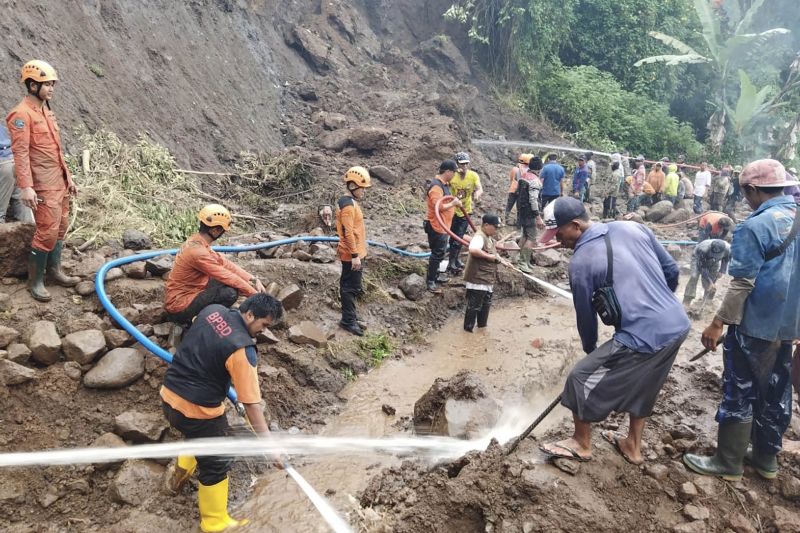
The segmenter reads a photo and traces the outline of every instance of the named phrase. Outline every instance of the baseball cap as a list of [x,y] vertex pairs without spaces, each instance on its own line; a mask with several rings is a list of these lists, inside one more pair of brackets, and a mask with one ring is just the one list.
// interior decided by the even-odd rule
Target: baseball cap
[[554,239],[559,228],[564,225],[577,218],[584,216],[586,211],[584,204],[578,199],[571,197],[560,197],[546,206],[543,212],[543,220],[547,229],[540,238],[538,242],[545,243]]
[[456,162],[460,164],[461,163],[469,163],[470,159],[469,155],[465,152],[458,152],[455,157]]
[[751,185],[757,187],[784,187],[798,184],[798,182],[792,179],[787,173],[783,165],[778,161],[771,159],[763,159],[752,162],[745,166],[739,178],[740,186]]
[[455,161],[449,159],[445,160],[440,164],[439,171],[440,174],[447,171],[452,171],[454,172],[458,170],[458,167]]
[[498,215],[489,213],[483,215],[482,219],[482,223],[490,225],[497,227],[500,225],[500,221]]

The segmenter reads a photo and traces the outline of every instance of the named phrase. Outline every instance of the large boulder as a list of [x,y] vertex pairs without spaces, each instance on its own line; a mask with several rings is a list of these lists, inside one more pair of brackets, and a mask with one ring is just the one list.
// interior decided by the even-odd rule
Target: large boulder
[[88,330],[105,330],[107,326],[101,317],[94,313],[86,312],[79,315],[68,314],[58,320],[58,328],[64,335],[68,335],[77,332]]
[[470,371],[463,370],[449,379],[437,378],[429,390],[415,403],[413,420],[416,433],[423,435],[432,434],[471,439],[481,437],[496,424],[500,417],[501,406],[498,401],[490,397],[485,386],[477,375]]
[[369,172],[372,178],[376,178],[382,182],[391,185],[396,185],[399,181],[399,177],[394,171],[389,168],[385,166],[379,165],[369,167]]
[[365,126],[350,130],[348,137],[351,145],[364,152],[371,152],[384,147],[391,138],[392,134],[391,130],[383,128],[371,126]]
[[35,224],[19,223],[6,223],[0,225],[0,277],[19,277],[27,275],[27,264],[30,250],[30,246],[35,228]]
[[533,253],[533,261],[537,266],[546,267],[553,267],[559,265],[562,261],[562,257],[560,253],[553,249],[544,249],[546,250],[538,251]]
[[406,298],[412,301],[416,301],[422,298],[426,290],[426,282],[424,278],[415,273],[411,273],[401,281],[399,287]]
[[34,378],[36,374],[35,370],[5,359],[0,359],[0,383],[7,385],[16,385],[24,383]]
[[664,200],[655,204],[649,209],[644,217],[646,221],[653,222],[659,222],[673,211],[673,206],[672,201]]
[[669,224],[682,222],[686,221],[693,216],[693,212],[691,210],[684,208],[679,208],[674,210],[659,221],[663,224]]
[[336,252],[331,246],[321,243],[312,245],[310,248],[311,254],[311,260],[316,263],[331,263],[337,260],[337,256]]
[[31,351],[31,355],[34,360],[42,364],[47,365],[55,363],[59,358],[62,345],[61,340],[57,332],[55,323],[48,321],[37,321],[30,326],[25,337],[25,343]]
[[287,311],[298,308],[303,299],[304,293],[297,284],[292,284],[281,289],[276,298],[276,299],[282,303],[283,308]]
[[84,386],[91,388],[111,389],[124,387],[132,383],[141,377],[145,372],[144,354],[132,348],[116,348],[108,353],[98,362],[96,366],[84,375],[83,382]]
[[109,487],[109,496],[113,501],[137,506],[142,504],[150,498],[156,497],[161,498],[161,489],[164,472],[164,467],[152,461],[134,460],[127,460],[122,466]]
[[162,413],[143,413],[136,411],[127,411],[115,417],[114,429],[115,433],[125,440],[135,442],[133,443],[156,442],[160,441],[164,434],[168,430],[168,425]]
[[20,338],[20,333],[16,330],[12,328],[6,326],[0,325],[0,349],[4,349],[11,344],[16,342]]
[[290,340],[298,344],[307,344],[318,348],[327,346],[327,335],[322,329],[312,322],[308,321],[304,321],[299,324],[290,327],[288,334]]
[[150,237],[142,231],[137,229],[126,229],[122,235],[123,246],[127,249],[136,250],[148,249],[152,247],[152,243]]
[[102,331],[98,329],[92,329],[68,334],[62,341],[62,349],[67,360],[75,361],[82,365],[90,363],[99,355],[106,351],[106,340]]
[[174,263],[174,257],[168,254],[164,254],[145,261],[146,270],[151,273],[155,277],[160,277],[172,270]]

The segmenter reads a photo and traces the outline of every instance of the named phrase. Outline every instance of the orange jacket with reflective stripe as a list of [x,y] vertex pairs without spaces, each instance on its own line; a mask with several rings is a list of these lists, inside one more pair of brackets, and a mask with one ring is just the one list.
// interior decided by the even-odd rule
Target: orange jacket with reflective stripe
[[344,196],[338,200],[336,215],[336,225],[339,242],[337,248],[337,254],[340,260],[345,261],[351,261],[356,256],[363,259],[367,255],[366,232],[362,210],[356,201],[351,196]]
[[16,168],[17,186],[21,188],[31,187],[37,191],[63,190],[72,184],[72,178],[64,158],[60,135],[60,131],[54,112],[46,106],[40,108],[26,97],[8,114],[6,121],[11,140],[11,146]]

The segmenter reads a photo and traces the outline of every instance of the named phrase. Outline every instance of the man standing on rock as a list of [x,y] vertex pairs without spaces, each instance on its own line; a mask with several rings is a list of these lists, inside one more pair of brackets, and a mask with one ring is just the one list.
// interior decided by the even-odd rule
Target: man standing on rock
[[495,247],[494,237],[500,224],[499,217],[493,214],[485,214],[482,219],[482,224],[470,241],[468,258],[464,275],[466,285],[466,308],[464,322],[464,331],[472,332],[477,319],[477,328],[486,328],[492,299],[493,289],[497,273],[497,263],[508,263],[499,256]]
[[[462,239],[469,226],[469,219],[473,211],[473,202],[477,203],[482,195],[483,191],[479,175],[469,168],[470,164],[469,155],[465,152],[458,152],[455,159],[458,166],[458,170],[449,184],[452,195],[459,199],[463,205],[455,210],[450,230]],[[449,245],[449,252],[448,271],[452,274],[458,274],[463,271],[464,265],[459,258],[461,250],[461,243],[455,239],[451,239]]]
[[710,209],[713,211],[721,211],[730,187],[730,179],[731,169],[729,165],[725,165],[720,172],[713,177],[711,181],[711,186]]
[[[630,416],[630,428],[626,437],[608,431],[602,434],[625,459],[634,464],[643,463],[641,444],[644,427],[679,349],[690,329],[688,317],[673,293],[678,284],[679,267],[646,226],[632,222],[592,223],[583,204],[574,198],[560,198],[544,209],[544,220],[548,229],[540,240],[545,243],[555,236],[566,248],[575,249],[568,269],[580,337],[587,356],[576,364],[568,376],[560,402],[573,412],[575,430],[571,438],[542,445],[541,449],[550,456],[586,461],[592,458],[591,423],[602,421],[612,412],[627,412]],[[598,347],[597,309],[610,311],[609,317],[616,317],[614,337]],[[615,296],[609,294],[609,287],[619,287]]]
[[573,196],[582,202],[587,201],[587,182],[589,177],[584,156],[578,157],[578,163],[573,175],[573,181],[572,188]]
[[69,223],[69,210],[70,198],[78,192],[65,160],[61,143],[60,132],[55,115],[50,106],[58,76],[54,68],[44,61],[34,60],[23,65],[21,72],[21,81],[25,84],[26,96],[7,116],[6,122],[10,136],[20,200],[23,205],[33,210],[36,224],[28,264],[28,288],[34,299],[45,302],[50,301],[51,296],[45,287],[45,274],[59,285],[70,287],[78,284],[79,278],[67,276],[61,269],[63,242]]
[[363,330],[359,324],[356,308],[356,299],[362,292],[362,275],[367,253],[366,230],[362,211],[356,200],[360,201],[365,197],[366,188],[371,187],[371,178],[365,167],[355,166],[348,170],[344,177],[347,194],[338,199],[336,215],[336,228],[339,239],[337,253],[342,265],[340,280],[340,295],[342,311],[342,316],[339,326],[357,336],[363,336]]
[[[185,439],[213,438],[226,436],[230,430],[223,405],[229,387],[233,385],[239,402],[243,404],[247,418],[254,432],[260,437],[268,437],[270,433],[261,406],[261,395],[257,371],[258,355],[253,337],[283,316],[280,302],[266,294],[260,293],[246,299],[236,311],[215,303],[203,309],[187,333],[165,375],[160,393],[164,413],[171,426],[182,433]],[[202,532],[221,531],[227,528],[246,524],[247,520],[234,520],[227,512],[229,480],[228,475],[233,459],[225,456],[180,456],[166,478],[167,489],[176,494],[197,469],[199,478],[198,499]],[[275,456],[276,465],[281,465],[285,460]]]
[[777,453],[782,449],[782,436],[790,423],[792,406],[791,373],[792,341],[800,337],[800,246],[796,237],[800,224],[793,199],[783,195],[783,188],[796,182],[787,178],[785,169],[778,161],[767,159],[749,163],[740,175],[740,189],[753,212],[735,230],[731,246],[731,261],[729,272],[733,279],[715,318],[702,334],[703,346],[714,351],[723,335],[723,325],[728,325],[723,347],[723,397],[716,415],[719,426],[717,451],[712,457],[684,454],[683,462],[695,472],[734,481],[741,479],[745,460],[753,465],[762,478],[773,479],[778,475]]
[[707,167],[707,163],[703,162],[700,166],[700,171],[695,175],[694,190],[694,199],[693,210],[695,214],[700,214],[704,212],[703,204],[703,200],[706,194],[708,188],[711,184],[711,174]]
[[229,230],[232,219],[230,213],[224,206],[217,204],[209,204],[198,212],[199,232],[193,235],[181,246],[166,284],[164,306],[170,321],[183,325],[188,325],[200,311],[210,304],[218,304],[230,308],[236,301],[239,295],[251,296],[259,292],[265,292],[265,287],[257,278],[211,249],[211,244]]
[[697,245],[694,250],[691,261],[691,271],[689,280],[684,291],[683,304],[688,307],[696,295],[697,280],[701,278],[704,291],[703,303],[712,300],[716,291],[715,283],[721,275],[726,273],[730,259],[730,246],[726,241],[719,239],[707,239]]
[[541,203],[542,209],[557,198],[561,196],[561,184],[565,174],[564,167],[557,162],[557,156],[554,152],[547,156],[547,162],[542,169],[540,173],[540,178],[542,182]]
[[457,197],[440,205],[441,224],[436,216],[435,207],[437,202],[445,196],[451,196],[449,184],[458,168],[457,163],[453,160],[445,160],[440,165],[438,173],[429,186],[427,193],[427,213],[424,228],[428,238],[430,253],[426,282],[428,290],[435,293],[441,293],[440,285],[447,282],[448,278],[439,276],[439,265],[444,258],[448,243],[448,235],[446,229],[451,225],[455,207],[461,207],[462,203]]
[[505,212],[504,220],[507,224],[510,219],[510,212],[517,202],[517,193],[518,181],[527,170],[529,161],[533,157],[532,154],[520,154],[518,158],[518,164],[510,170],[509,175],[510,184],[508,190]]
[[530,162],[529,169],[519,181],[517,209],[518,217],[518,224],[523,234],[518,242],[520,249],[519,256],[516,266],[524,273],[532,273],[532,259],[533,249],[536,244],[537,231],[544,228],[540,213],[540,196],[542,185],[540,180],[536,173],[542,169],[542,160],[538,157],[533,157]]

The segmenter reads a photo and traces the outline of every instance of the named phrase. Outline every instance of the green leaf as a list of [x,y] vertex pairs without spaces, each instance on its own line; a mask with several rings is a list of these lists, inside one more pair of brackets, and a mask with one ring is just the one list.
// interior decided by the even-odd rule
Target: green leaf
[[716,59],[719,59],[720,41],[720,36],[721,32],[719,19],[712,10],[709,0],[694,0],[695,11],[702,25],[702,33],[710,52],[711,56]]
[[736,28],[736,34],[738,34],[742,31],[750,27],[754,18],[764,3],[765,0],[755,0],[752,4],[750,8],[746,11]]
[[668,45],[685,54],[700,55],[693,48],[676,38],[657,31],[652,31],[647,33],[652,37]]
[[661,55],[644,58],[634,63],[634,66],[639,67],[646,64],[663,63],[669,66],[672,66],[684,64],[695,64],[712,62],[709,58],[696,54],[685,54],[683,55]]

